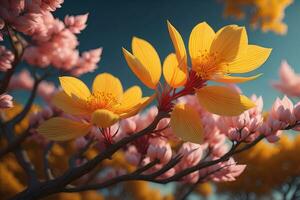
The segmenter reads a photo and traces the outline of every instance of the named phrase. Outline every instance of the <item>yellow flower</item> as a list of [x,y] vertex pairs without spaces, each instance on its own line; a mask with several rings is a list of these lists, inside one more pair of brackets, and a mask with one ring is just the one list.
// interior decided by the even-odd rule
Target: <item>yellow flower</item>
[[91,92],[85,84],[77,78],[64,76],[59,78],[63,92],[58,93],[53,100],[54,104],[65,112],[77,116],[89,119],[86,121],[76,121],[60,117],[51,118],[51,119],[45,122],[38,128],[38,132],[44,135],[51,140],[67,140],[82,136],[86,134],[90,131],[91,126],[95,125],[101,128],[105,128],[109,127],[121,119],[127,118],[134,115],[138,112],[154,98],[154,96],[150,97],[142,97],[142,92],[139,86],[134,86],[123,92],[123,88],[119,79],[108,73],[101,73],[94,80]]
[[[269,56],[271,49],[261,47],[254,45],[249,45],[247,35],[245,28],[234,25],[225,26],[215,33],[213,29],[205,22],[197,24],[192,31],[189,40],[189,54],[191,62],[191,69],[189,73],[187,58],[187,52],[182,37],[175,27],[168,22],[168,30],[176,53],[172,53],[164,60],[163,71],[164,77],[166,81],[171,87],[176,88],[184,86],[180,94],[190,94],[195,92],[201,105],[210,112],[218,115],[233,116],[238,115],[256,105],[245,96],[240,94],[233,90],[223,86],[206,86],[202,84],[210,80],[223,83],[240,83],[255,79],[262,74],[249,77],[230,76],[234,73],[240,74],[249,72],[255,70],[264,63]],[[160,79],[161,73],[161,65],[159,57],[156,51],[152,45],[146,41],[138,38],[133,38],[132,45],[133,55],[123,48],[123,52],[128,65],[141,81],[150,88],[155,89]],[[171,114],[171,126],[174,132],[184,140],[192,141],[197,141],[196,134],[200,138],[199,133],[202,133],[202,127],[200,122],[200,117],[188,105],[176,105]],[[165,100],[174,100],[170,94],[167,94]]]
[[[261,75],[251,76],[253,77],[235,77],[229,75],[233,73],[246,73],[254,70],[264,63],[269,56],[271,49],[269,49],[254,45],[249,45],[247,35],[245,28],[234,25],[225,26],[215,33],[213,29],[205,22],[195,25],[190,35],[189,42],[189,53],[192,65],[191,68],[201,80],[209,80],[226,83],[240,83],[255,79]],[[245,96],[240,94],[233,90],[222,86],[206,86],[196,89],[196,94],[201,105],[210,112],[215,114],[227,116],[233,116],[238,115],[254,106],[254,103]],[[178,115],[177,109],[172,112],[171,117],[177,123],[173,123],[172,130],[178,135],[180,135],[180,127],[184,126],[188,126],[191,122],[195,123],[195,117],[189,117],[188,110],[179,114]],[[178,58],[179,57],[186,54],[184,48],[181,44],[176,44],[176,40],[172,39],[174,46],[182,47],[175,50]],[[195,128],[185,135],[198,135],[202,133],[202,127],[198,125],[198,128]],[[168,22],[169,29],[176,29]],[[181,123],[179,121],[184,118]]]
[[[123,47],[123,53],[128,65],[138,78],[148,87],[152,89],[156,89],[158,83],[161,77],[162,69],[161,62],[159,57],[154,47],[148,42],[140,38],[134,37],[132,41],[132,47],[133,55]],[[167,83],[172,87],[176,88],[180,87],[184,85],[187,79],[186,55],[179,57],[174,54],[169,54],[171,55],[167,56],[163,64],[163,74]],[[181,41],[177,41],[177,43],[183,44],[183,40],[180,38],[176,38],[176,33],[172,33],[174,36],[174,40],[181,39]],[[177,48],[183,48],[181,47],[174,47]],[[180,62],[177,61],[180,60]]]

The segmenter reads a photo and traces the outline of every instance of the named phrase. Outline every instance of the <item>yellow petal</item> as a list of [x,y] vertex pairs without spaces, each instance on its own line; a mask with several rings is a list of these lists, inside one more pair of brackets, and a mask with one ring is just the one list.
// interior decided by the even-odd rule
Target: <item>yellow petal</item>
[[262,74],[262,73],[254,76],[246,77],[239,77],[229,76],[225,76],[219,77],[214,79],[214,81],[218,82],[227,83],[243,83],[249,81],[254,80],[261,76]]
[[85,115],[89,114],[89,112],[87,108],[85,106],[84,101],[81,100],[77,98],[73,98],[69,96],[63,91],[56,93],[52,100],[52,103],[60,109],[67,113],[75,115]]
[[139,103],[132,107],[127,107],[127,109],[120,110],[117,112],[120,112],[120,118],[124,119],[135,115],[142,110],[148,105],[156,98],[156,94],[151,95],[153,96],[147,97],[143,97],[140,101]]
[[261,47],[256,45],[248,45],[246,52],[241,56],[237,58],[233,61],[229,63],[228,64],[228,72],[231,73],[246,73],[254,70],[260,67],[268,58],[272,50],[273,49]]
[[142,98],[142,91],[139,86],[133,86],[125,91],[120,104],[118,108],[116,109],[121,110],[127,110],[127,109],[132,107],[139,103],[141,103],[140,102]]
[[69,140],[80,137],[86,135],[89,131],[91,127],[90,125],[82,122],[78,122],[68,119],[60,117],[56,117],[48,120],[42,123],[37,130],[37,131],[48,139],[50,140],[57,141],[64,141]]
[[203,23],[200,23],[194,27],[190,35],[189,42],[189,52],[192,59],[192,60],[196,58],[201,56],[201,55],[209,52],[210,48],[210,47],[215,36],[215,32],[214,31],[206,22],[201,22]]
[[135,37],[132,40],[132,50],[133,54],[149,72],[151,77],[152,82],[156,85],[159,82],[161,74],[161,64],[159,56],[153,46],[148,42],[142,39]]
[[248,40],[246,31],[244,27],[239,27],[235,25],[228,25],[219,30],[216,34],[215,38],[212,43],[211,47],[210,52],[216,54],[217,61],[220,62],[229,62],[234,60],[235,58],[244,53],[247,49],[248,44]]
[[76,78],[67,76],[62,76],[64,77],[59,77],[60,83],[62,88],[67,95],[71,97],[76,97],[84,100],[90,96],[90,92],[87,86],[80,80]]
[[116,77],[108,73],[103,73],[98,75],[97,75],[93,82],[93,93],[97,93],[97,92],[101,93],[110,94],[115,98],[118,100],[122,97],[123,93],[123,88],[121,83],[119,79]]
[[183,61],[186,67],[187,61],[186,51],[185,47],[184,42],[180,34],[172,24],[168,21],[167,22],[167,23],[169,34],[171,38],[173,45],[174,46],[177,59],[179,61],[183,60]]
[[[150,72],[156,69],[151,69],[148,67],[143,65],[136,57],[126,50],[127,49],[122,48],[123,53],[125,58],[128,65],[136,76],[148,87],[152,89],[155,89],[157,85],[158,82],[155,77],[153,80],[152,76],[153,72],[152,73]],[[158,71],[162,69],[157,69]]]
[[201,119],[198,112],[192,107],[186,104],[176,104],[171,114],[171,119],[170,123],[172,130],[175,134],[177,136],[181,138],[182,140],[191,142],[196,143],[201,143],[203,139],[203,129],[201,121]]
[[119,119],[119,115],[115,114],[112,112],[108,110],[104,109],[99,109],[95,111],[94,112],[92,115],[92,123],[98,126],[98,127],[105,128],[109,127],[116,123]]
[[234,116],[238,115],[251,108],[255,106],[255,104],[249,99],[245,96],[238,93],[232,89],[226,87],[220,86],[207,86],[197,90],[197,96],[200,103],[206,110],[212,113],[225,116]]
[[186,83],[187,77],[187,71],[181,68],[184,64],[183,61],[180,63],[178,63],[176,56],[173,52],[172,54],[169,54],[166,58],[163,65],[163,74],[166,81],[171,87],[177,88],[182,86]]

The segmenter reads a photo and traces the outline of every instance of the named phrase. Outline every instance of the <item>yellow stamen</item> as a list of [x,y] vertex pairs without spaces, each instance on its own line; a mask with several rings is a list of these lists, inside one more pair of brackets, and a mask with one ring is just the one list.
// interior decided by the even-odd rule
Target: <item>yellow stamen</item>
[[201,51],[197,57],[193,60],[193,67],[197,74],[197,75],[201,77],[202,79],[207,80],[211,79],[217,76],[220,76],[226,74],[226,70],[218,64],[220,60],[219,55],[218,57],[218,52],[208,52],[208,50],[204,49],[206,50]]
[[103,109],[110,109],[115,106],[119,104],[119,102],[115,96],[111,93],[105,92],[101,92],[97,91],[93,93],[87,98],[86,103],[87,108],[92,109],[90,110]]

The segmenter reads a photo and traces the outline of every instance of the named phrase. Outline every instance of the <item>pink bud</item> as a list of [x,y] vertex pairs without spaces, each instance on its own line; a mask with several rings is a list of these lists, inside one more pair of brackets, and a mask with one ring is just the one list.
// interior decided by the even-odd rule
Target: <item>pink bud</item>
[[147,155],[149,156],[151,160],[159,159],[161,163],[166,163],[171,159],[172,155],[172,151],[170,145],[166,141],[159,138],[155,138],[150,140],[150,144],[147,151]]
[[0,109],[4,109],[13,107],[13,103],[12,101],[13,97],[7,94],[1,94],[0,97]]
[[186,169],[184,168],[190,167],[197,164],[201,159],[203,154],[203,149],[201,145],[189,142],[185,142],[181,147],[178,152],[178,154],[182,155],[183,157],[179,164],[175,167],[177,168]]
[[282,61],[281,66],[279,72],[280,80],[281,81],[275,82],[272,84],[274,88],[287,95],[293,97],[299,97],[300,95],[300,75],[295,73],[295,71],[290,67],[286,61]]
[[85,15],[70,16],[66,16],[64,21],[66,25],[70,31],[76,34],[80,33],[80,32],[86,28],[86,24],[88,16],[88,14],[83,14]]
[[0,71],[4,71],[4,72],[12,68],[12,63],[14,59],[14,54],[10,51],[5,48],[5,47],[0,45]]
[[140,163],[141,159],[141,154],[139,153],[138,152],[135,146],[129,146],[129,147],[125,153],[125,158],[128,162],[129,163],[135,166],[136,166]]
[[300,102],[298,102],[295,106],[293,110],[294,115],[296,118],[296,120],[300,121]]
[[120,126],[122,131],[127,134],[130,133],[134,133],[136,129],[136,123],[133,119],[129,118],[128,118],[124,120],[123,119],[120,123]]

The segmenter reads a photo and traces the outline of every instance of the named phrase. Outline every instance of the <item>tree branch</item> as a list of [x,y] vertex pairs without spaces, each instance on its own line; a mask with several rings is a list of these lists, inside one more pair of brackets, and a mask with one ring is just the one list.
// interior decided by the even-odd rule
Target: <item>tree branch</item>
[[0,158],[13,151],[23,143],[30,134],[29,129],[28,129],[21,134],[15,137],[12,141],[8,143],[6,147],[0,150]]

